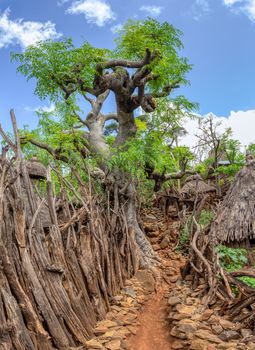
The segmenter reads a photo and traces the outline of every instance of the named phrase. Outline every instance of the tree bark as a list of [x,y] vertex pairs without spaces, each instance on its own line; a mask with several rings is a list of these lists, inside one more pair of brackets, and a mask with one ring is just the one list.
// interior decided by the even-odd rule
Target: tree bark
[[118,134],[114,143],[114,146],[117,147],[123,144],[129,139],[133,137],[135,137],[137,130],[134,117],[134,112],[128,112],[119,106],[118,106],[117,110],[118,120]]
[[128,227],[134,231],[135,235],[136,242],[139,248],[140,256],[140,267],[145,268],[151,268],[156,265],[159,264],[160,260],[158,256],[154,251],[150,243],[146,237],[145,234],[140,227],[138,223],[137,216],[136,200],[135,187],[133,183],[128,186],[127,193],[128,197],[126,205],[126,214]]
[[92,152],[101,156],[104,158],[108,158],[109,156],[109,148],[105,141],[105,138],[103,132],[104,122],[101,120],[97,120],[92,123],[89,123],[89,137],[88,137]]

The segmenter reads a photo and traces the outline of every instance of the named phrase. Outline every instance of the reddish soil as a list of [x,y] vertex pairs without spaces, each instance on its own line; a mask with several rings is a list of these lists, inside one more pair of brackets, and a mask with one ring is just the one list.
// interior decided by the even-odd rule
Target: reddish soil
[[171,350],[171,341],[169,324],[167,321],[168,310],[167,309],[167,300],[165,297],[167,290],[169,287],[161,287],[156,294],[153,294],[151,298],[145,305],[138,318],[140,325],[137,329],[136,335],[131,335],[127,341],[130,349],[135,350]]

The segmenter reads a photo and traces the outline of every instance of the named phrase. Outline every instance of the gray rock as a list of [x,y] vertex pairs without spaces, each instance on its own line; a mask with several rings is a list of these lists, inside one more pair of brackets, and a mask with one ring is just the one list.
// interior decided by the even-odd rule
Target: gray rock
[[123,292],[127,295],[133,298],[136,298],[136,293],[133,287],[132,286],[128,286],[123,288]]
[[239,333],[233,330],[229,330],[227,331],[223,331],[219,336],[220,339],[224,341],[227,341],[239,339],[240,337]]

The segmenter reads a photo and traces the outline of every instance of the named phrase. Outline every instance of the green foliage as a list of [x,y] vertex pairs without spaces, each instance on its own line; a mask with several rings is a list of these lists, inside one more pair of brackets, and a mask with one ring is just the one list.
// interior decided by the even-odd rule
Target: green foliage
[[216,169],[215,174],[227,174],[230,179],[234,179],[233,178],[242,167],[243,165],[243,163],[237,163],[235,164],[230,164],[226,166],[220,166]]
[[[211,172],[212,168],[212,165],[214,161],[215,160],[211,157],[207,157],[207,158],[196,163],[194,169],[195,167],[196,172],[200,174],[203,178],[207,178],[207,177],[209,173],[209,169]],[[199,151],[201,150],[199,149],[198,149]]]
[[142,124],[142,128],[140,125],[140,130],[137,134],[136,138],[128,141],[117,149],[113,149],[111,158],[109,160],[109,168],[118,167],[133,176],[145,176],[144,172],[147,164],[150,164],[154,169],[156,171],[160,173],[167,172],[175,172],[179,171],[181,162],[186,162],[188,163],[195,158],[188,147],[182,146],[170,148],[164,141],[160,132],[154,130],[147,132],[144,128],[144,124]]
[[136,177],[142,176],[145,164],[146,156],[144,150],[144,143],[142,139],[134,140],[134,139],[127,142],[123,145],[116,149],[112,149],[112,155],[108,161],[108,165],[109,169],[118,168],[124,172],[129,173],[132,177]]
[[224,148],[226,157],[230,164],[236,163],[237,160],[239,160],[240,154],[242,155],[240,151],[241,144],[238,140],[232,139],[227,139],[225,142]]
[[157,100],[157,108],[153,113],[139,116],[138,118],[146,122],[148,132],[154,131],[160,134],[162,138],[164,138],[165,142],[169,144],[178,143],[178,138],[186,134],[184,124],[187,119],[192,118],[192,112],[197,106],[197,105],[180,96],[174,98],[162,98]]
[[[236,270],[242,269],[248,262],[248,256],[247,258],[248,253],[246,249],[236,248],[231,248],[221,245],[217,247],[217,248],[220,258],[220,262],[223,267],[229,272],[232,272]],[[236,278],[243,282],[249,286],[253,288],[255,288],[255,278],[245,276]]]
[[236,174],[243,166],[245,162],[245,158],[243,153],[240,150],[241,145],[239,141],[234,139],[230,139],[226,138],[224,141],[224,153],[225,159],[229,161],[229,165],[225,166],[220,166],[216,169],[215,173],[218,174],[225,174],[229,176],[231,178],[233,178]]
[[[179,57],[179,51],[182,47],[182,43],[180,39],[181,32],[167,22],[161,23],[153,19],[149,18],[143,21],[137,21],[129,20],[119,32],[119,36],[116,40],[116,48],[112,50],[97,48],[94,47],[86,41],[79,48],[75,47],[71,39],[63,39],[59,41],[43,41],[34,46],[29,46],[25,52],[21,54],[13,53],[12,58],[20,63],[18,71],[29,79],[36,78],[36,88],[35,93],[42,99],[48,97],[52,100],[57,100],[63,98],[63,86],[70,88],[74,91],[79,93],[81,85],[91,87],[96,76],[96,64],[105,62],[111,58],[132,59],[142,59],[145,55],[146,49],[150,49],[152,53],[156,58],[151,64],[149,68],[158,78],[149,82],[148,89],[153,91],[157,91],[166,86],[178,82],[178,84],[186,84],[187,82],[185,75],[191,68],[186,59]],[[186,98],[180,96],[177,103],[182,104]]]
[[153,91],[157,91],[162,87],[175,82],[179,81],[186,84],[185,74],[191,69],[191,67],[186,58],[180,58],[178,52],[183,46],[180,37],[182,33],[167,22],[161,23],[151,18],[147,18],[146,20],[140,21],[128,20],[118,34],[119,34],[116,40],[117,47],[115,53],[116,56],[130,59],[142,59],[145,54],[145,48],[147,48],[157,55],[157,59],[152,62],[151,67],[152,72],[159,75],[159,79],[150,82],[149,86]]
[[177,146],[171,149],[171,151],[172,156],[173,156],[177,163],[177,166],[178,170],[185,169],[187,165],[190,165],[191,163],[195,158],[194,154],[190,151],[189,147],[185,146]]
[[243,277],[239,277],[238,279],[243,282],[249,286],[253,288],[255,288],[255,278],[245,276]]
[[208,210],[204,210],[206,209],[202,210],[200,215],[199,222],[199,223],[202,227],[203,228],[207,226],[209,224],[210,224],[214,217],[214,213],[212,211]]
[[71,84],[77,88],[79,92],[79,78],[83,81],[85,85],[91,86],[96,72],[95,68],[97,63],[102,62],[110,56],[110,50],[94,48],[87,41],[79,48],[75,48],[71,39],[64,39],[60,41],[53,41],[49,40],[40,42],[35,46],[29,46],[25,52],[21,54],[13,53],[11,59],[19,62],[18,72],[22,73],[28,80],[32,78],[36,78],[36,86],[35,93],[42,99],[48,97],[52,100],[56,100],[63,97],[63,92],[60,86]]
[[183,246],[187,244],[189,240],[189,231],[187,223],[181,230],[180,232],[179,243],[180,246]]
[[252,156],[255,157],[255,143],[252,143],[248,145],[247,150],[250,154],[251,153]]
[[[28,80],[35,78],[36,82],[35,94],[42,99],[48,98],[55,103],[55,109],[52,113],[38,112],[39,124],[37,129],[33,131],[23,130],[23,149],[27,157],[31,157],[36,153],[45,164],[52,162],[53,158],[44,150],[39,150],[34,146],[29,144],[29,140],[35,139],[46,144],[56,150],[59,156],[67,157],[70,168],[74,164],[85,178],[84,170],[98,165],[101,160],[93,154],[84,159],[78,150],[87,146],[85,136],[86,130],[77,117],[82,115],[83,109],[80,99],[84,98],[83,86],[91,88],[97,75],[96,67],[98,63],[104,63],[112,58],[137,60],[145,57],[146,49],[150,49],[151,53],[155,58],[147,69],[158,78],[146,84],[146,93],[153,92],[160,92],[165,87],[172,84],[187,84],[186,75],[191,68],[187,60],[179,56],[179,52],[182,47],[181,32],[166,22],[162,23],[150,18],[142,21],[128,21],[120,32],[116,42],[116,48],[112,50],[92,47],[86,40],[81,47],[75,47],[71,39],[65,39],[53,42],[49,40],[30,47],[22,54],[12,54],[12,59],[19,62],[18,72],[22,73]],[[151,164],[157,172],[169,172],[178,171],[183,163],[187,163],[189,167],[194,158],[188,147],[178,147],[178,139],[185,131],[183,124],[184,118],[189,117],[196,105],[190,102],[183,96],[176,96],[172,98],[165,98],[157,99],[157,108],[154,113],[136,118],[137,133],[135,137],[117,149],[113,145],[117,131],[116,123],[108,124],[105,128],[105,139],[111,150],[111,156],[107,159],[109,170],[117,167],[135,179],[146,188],[151,189],[151,184],[146,179],[144,171],[146,164]],[[70,95],[65,90],[72,91]]]
[[220,258],[220,262],[223,267],[228,271],[230,272],[239,269],[243,268],[248,262],[247,254],[247,250],[246,249],[236,248],[231,248],[221,245],[220,244],[217,248],[218,253]]
[[184,163],[189,167],[194,159],[194,155],[187,146],[178,146],[178,138],[182,135],[186,133],[186,131],[183,125],[186,119],[191,117],[191,109],[194,108],[194,104],[184,103],[180,106],[176,105],[165,98],[158,101],[158,107],[152,114],[137,116],[136,123],[138,127],[138,132],[136,138],[142,146],[144,154],[144,162],[151,165],[157,172],[172,172],[179,171]]

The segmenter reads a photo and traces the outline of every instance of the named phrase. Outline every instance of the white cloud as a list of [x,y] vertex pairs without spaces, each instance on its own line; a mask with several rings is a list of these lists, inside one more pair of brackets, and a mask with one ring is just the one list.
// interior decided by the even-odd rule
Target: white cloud
[[[255,143],[255,135],[254,131],[255,127],[255,110],[250,110],[246,111],[236,111],[238,112],[231,111],[230,116],[226,118],[222,117],[214,116],[215,119],[222,122],[221,132],[230,127],[233,132],[233,138],[239,140],[243,146],[248,145],[251,143]],[[181,143],[190,147],[194,147],[197,143],[197,139],[195,135],[198,133],[198,121],[188,119],[185,124],[185,128],[189,133],[184,137],[182,139]]]
[[39,41],[50,39],[56,39],[62,35],[55,30],[55,24],[50,21],[44,23],[40,22],[28,21],[24,21],[23,19],[19,19],[13,20],[9,19],[10,10],[8,9],[0,15],[0,48],[7,47],[10,45],[19,44],[23,49],[30,45],[32,45]]
[[192,7],[193,17],[195,20],[199,20],[201,17],[210,12],[210,8],[209,1],[207,0],[195,0]]
[[195,3],[196,1],[196,5],[201,7],[204,11],[208,11],[209,9],[209,4],[208,0],[196,0]]
[[233,10],[238,12],[242,12],[246,14],[249,18],[250,20],[255,21],[255,0],[223,0],[223,4]]
[[101,26],[105,25],[105,23],[115,19],[115,17],[116,17],[109,4],[103,0],[77,0],[79,1],[74,1],[70,7],[65,11],[69,14],[76,15],[81,14],[85,15],[87,22],[96,24],[97,25],[101,27]]
[[239,2],[239,3],[244,1],[240,0],[223,0],[224,4],[228,6],[231,6]]
[[121,24],[117,24],[113,26],[110,28],[110,29],[113,34],[117,33],[117,32],[123,28],[123,25]]
[[54,111],[55,109],[56,108],[54,103],[52,103],[48,106],[40,106],[34,107],[28,106],[24,107],[24,110],[27,112],[31,112],[29,113],[34,112],[32,113],[37,112],[44,112],[49,113]]
[[59,0],[57,3],[58,6],[61,6],[70,1],[68,0]]
[[146,12],[149,15],[155,17],[159,16],[161,13],[163,8],[159,6],[151,5],[153,6],[146,5],[145,7],[145,5],[140,7],[140,11]]

